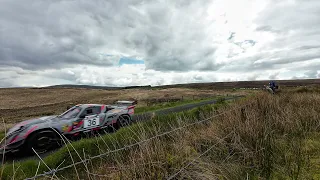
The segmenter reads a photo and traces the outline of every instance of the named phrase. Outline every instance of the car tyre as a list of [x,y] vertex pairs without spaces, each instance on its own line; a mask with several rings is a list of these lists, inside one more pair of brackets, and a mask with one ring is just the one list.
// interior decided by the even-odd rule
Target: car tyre
[[27,149],[28,153],[33,153],[35,152],[31,149],[33,148],[38,154],[42,154],[47,152],[59,146],[60,139],[56,132],[49,130],[43,130],[45,131],[40,131],[33,133],[28,137],[27,142]]
[[119,117],[117,121],[117,124],[119,128],[122,127],[129,125],[131,123],[131,119],[130,116],[126,115],[123,115]]

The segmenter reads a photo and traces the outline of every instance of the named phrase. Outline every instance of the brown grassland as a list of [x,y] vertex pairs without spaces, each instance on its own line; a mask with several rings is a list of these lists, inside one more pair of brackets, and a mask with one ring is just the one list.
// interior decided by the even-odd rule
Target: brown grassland
[[248,94],[249,91],[243,90],[234,91],[230,90],[202,90],[183,88],[174,88],[158,89],[154,90],[150,89],[135,89],[113,90],[88,89],[82,88],[62,88],[44,89],[22,88],[12,89],[0,89],[0,115],[6,122],[8,127],[12,126],[13,123],[26,119],[41,116],[59,114],[66,110],[67,106],[85,103],[102,103],[109,104],[117,100],[127,100],[134,99],[139,101],[137,107],[144,107],[149,99],[160,98],[172,98],[197,99],[207,97],[213,97],[219,95],[243,95]]
[[[102,153],[144,140],[167,131],[178,128],[180,129],[161,137],[154,138],[139,145],[112,153],[107,156],[90,161],[80,166],[76,166],[58,173],[52,178],[73,179],[191,179],[280,179],[306,179],[315,180],[320,178],[320,89],[316,87],[307,88],[283,89],[277,95],[271,95],[266,92],[256,91],[253,96],[231,103],[214,106],[208,106],[202,110],[197,109],[188,114],[182,114],[175,116],[156,117],[150,121],[137,123],[122,129],[115,133],[86,140],[82,140],[73,144],[78,153],[86,157]],[[80,97],[81,90],[68,90],[70,94],[78,94],[69,99],[60,97],[63,91],[55,90],[53,99],[50,95],[42,95],[43,105],[50,102],[65,103],[74,103],[76,97],[80,99],[84,97],[100,97],[93,102],[111,100],[105,97],[112,93],[119,95],[111,98],[117,99],[122,94],[121,98],[133,98],[141,100],[155,96],[194,95],[202,93],[207,93],[211,95],[215,93],[235,93],[239,95],[237,91],[221,91],[176,89],[152,90],[129,90],[105,91],[101,90],[85,92]],[[16,178],[27,178],[23,175],[33,176],[38,164],[32,161],[19,164],[8,165],[3,174],[7,179],[12,177],[12,168]],[[71,157],[77,160],[77,154],[72,152],[69,158],[68,150],[64,148],[43,161],[53,169],[64,160],[69,161]],[[12,110],[18,103],[11,100],[11,104],[7,104],[2,107]],[[182,128],[189,124],[207,118],[209,121]],[[40,173],[47,168],[42,164],[39,171]],[[30,108],[31,104],[17,109]],[[93,99],[89,98],[81,100],[88,102]],[[250,93],[250,91],[241,91],[240,93]],[[10,102],[9,97],[6,102]]]

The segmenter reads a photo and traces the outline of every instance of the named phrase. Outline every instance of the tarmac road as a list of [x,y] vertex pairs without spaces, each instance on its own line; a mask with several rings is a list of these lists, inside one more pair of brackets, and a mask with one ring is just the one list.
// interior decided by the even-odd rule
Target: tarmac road
[[[204,101],[196,103],[188,104],[177,106],[170,108],[163,109],[154,111],[141,114],[134,115],[132,120],[134,121],[138,121],[150,119],[153,115],[153,113],[156,115],[165,115],[167,114],[180,112],[192,109],[198,107],[202,106],[216,103],[216,100],[206,100],[208,101]],[[242,97],[246,97],[244,96],[231,96],[233,97],[228,97],[224,99],[227,100],[231,100],[236,99]]]
[[[209,101],[205,101],[196,103],[188,104],[177,106],[170,108],[163,109],[145,113],[141,114],[137,114],[132,117],[133,122],[136,122],[150,119],[153,115],[165,115],[167,114],[180,112],[192,109],[198,107],[202,106],[216,103],[216,100],[207,100]],[[6,163],[7,161],[8,163],[12,162],[23,161],[33,159],[38,159],[38,157],[36,155],[32,156],[27,156],[22,153],[20,154],[8,155],[4,158]],[[43,158],[58,150],[59,149],[56,149],[40,155],[41,158]],[[226,97],[225,100],[231,100],[239,98],[245,96],[234,96],[230,97]],[[3,157],[0,157],[2,162]]]

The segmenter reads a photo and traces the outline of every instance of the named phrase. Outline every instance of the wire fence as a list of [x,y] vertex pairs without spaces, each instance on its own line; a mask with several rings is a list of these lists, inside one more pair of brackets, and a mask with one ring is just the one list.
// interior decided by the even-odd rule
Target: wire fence
[[[249,103],[240,107],[237,107],[231,110],[220,113],[201,120],[176,128],[172,129],[172,130],[161,133],[147,139],[128,145],[124,146],[124,147],[113,150],[88,158],[82,160],[60,168],[55,168],[51,169],[47,166],[48,170],[49,168],[50,170],[41,174],[38,174],[32,177],[28,178],[26,178],[26,180],[37,179],[35,178],[46,177],[52,175],[54,176],[57,172],[73,167],[80,164],[84,164],[86,167],[85,163],[94,159],[109,155],[109,154],[118,152],[131,148],[135,147],[152,140],[169,134],[189,127],[206,122],[212,119],[228,113],[238,109],[239,109],[243,108],[253,103]],[[187,166],[182,168],[178,172],[173,175],[168,178],[171,179],[178,175],[183,169],[190,165],[194,161],[191,161]],[[88,172],[87,173],[89,174],[98,176],[103,177],[107,177],[107,175],[101,175]],[[204,152],[201,156],[210,151],[214,146],[213,144],[208,150]]]

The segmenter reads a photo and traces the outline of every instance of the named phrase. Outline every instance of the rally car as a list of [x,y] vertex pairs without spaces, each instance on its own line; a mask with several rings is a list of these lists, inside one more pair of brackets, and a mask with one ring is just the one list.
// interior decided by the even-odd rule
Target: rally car
[[91,133],[96,131],[107,130],[110,128],[117,129],[131,122],[135,107],[136,101],[117,101],[114,105],[100,104],[79,104],[72,107],[60,115],[42,117],[23,121],[17,124],[8,131],[6,136],[0,144],[0,152],[1,154],[9,152],[16,152],[22,150],[31,153],[33,152],[32,147],[38,154],[44,153],[57,146],[60,141],[61,144],[62,137],[70,138],[79,136],[87,133]]

